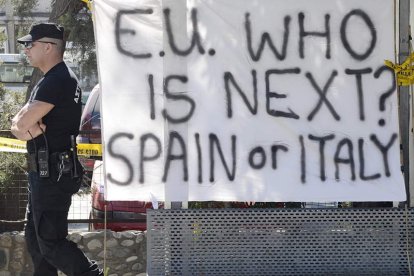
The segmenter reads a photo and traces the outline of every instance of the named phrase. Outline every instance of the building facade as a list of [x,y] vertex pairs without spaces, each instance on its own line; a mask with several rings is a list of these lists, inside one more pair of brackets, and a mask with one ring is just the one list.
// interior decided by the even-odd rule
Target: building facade
[[28,25],[32,22],[36,21],[37,22],[48,21],[51,10],[51,0],[37,0],[38,4],[31,12],[31,16],[27,18],[21,18],[16,12],[13,5],[12,0],[5,0],[0,3],[0,53],[7,54],[20,53],[21,49],[18,48],[16,44],[16,36],[18,35],[18,31],[21,26]]

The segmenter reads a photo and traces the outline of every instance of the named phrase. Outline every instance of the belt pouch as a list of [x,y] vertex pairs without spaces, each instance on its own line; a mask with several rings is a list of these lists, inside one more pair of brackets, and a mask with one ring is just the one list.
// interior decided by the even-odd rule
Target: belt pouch
[[58,172],[67,173],[71,173],[73,168],[72,152],[66,151],[64,152],[56,152],[51,154],[51,160],[55,165],[55,167]]

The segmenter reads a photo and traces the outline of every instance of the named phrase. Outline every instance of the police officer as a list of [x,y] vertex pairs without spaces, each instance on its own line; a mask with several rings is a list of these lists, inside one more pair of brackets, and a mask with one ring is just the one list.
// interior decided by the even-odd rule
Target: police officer
[[54,23],[39,23],[32,26],[28,35],[21,37],[17,41],[24,45],[26,54],[31,64],[41,70],[45,74],[31,92],[30,100],[17,114],[13,119],[11,131],[18,139],[27,141],[27,148],[29,155],[29,199],[27,211],[27,223],[25,229],[26,243],[34,265],[34,276],[56,276],[58,269],[67,275],[103,275],[102,271],[94,262],[89,260],[81,250],[77,248],[76,244],[66,239],[68,232],[67,218],[72,194],[79,190],[81,179],[81,167],[74,154],[71,136],[75,137],[78,133],[81,113],[81,91],[76,77],[63,61],[64,46],[64,28]]

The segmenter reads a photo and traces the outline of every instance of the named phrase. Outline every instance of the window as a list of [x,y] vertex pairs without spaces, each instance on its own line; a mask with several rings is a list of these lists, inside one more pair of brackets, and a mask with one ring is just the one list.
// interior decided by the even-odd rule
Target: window
[[0,67],[0,80],[1,82],[12,83],[21,83],[30,82],[30,78],[33,70],[33,67],[29,66],[24,66],[20,64],[1,64]]

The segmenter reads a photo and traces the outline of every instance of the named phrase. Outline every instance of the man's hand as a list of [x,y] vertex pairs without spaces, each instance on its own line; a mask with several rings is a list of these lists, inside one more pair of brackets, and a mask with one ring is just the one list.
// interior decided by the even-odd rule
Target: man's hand
[[24,134],[17,137],[16,134],[14,134],[19,140],[26,141],[30,140],[40,135],[44,132],[46,131],[46,125],[42,123],[38,123],[40,124],[36,124],[31,128]]
[[29,134],[29,135],[33,136],[33,138],[38,136],[45,132],[46,130],[46,125],[40,122],[37,122],[39,123],[35,125],[30,129],[28,130]]
[[46,127],[42,122],[42,118],[49,112],[53,109],[54,105],[52,104],[40,101],[34,101],[30,103],[27,103],[16,115],[12,120],[12,124],[11,131],[15,137],[21,140],[26,141],[36,137],[42,134],[42,130],[45,131]]

